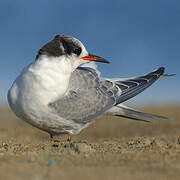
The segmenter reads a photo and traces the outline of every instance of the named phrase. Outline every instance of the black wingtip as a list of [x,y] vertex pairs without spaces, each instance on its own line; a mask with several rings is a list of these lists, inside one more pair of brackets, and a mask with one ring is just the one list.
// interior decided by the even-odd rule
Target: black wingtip
[[164,73],[165,69],[165,67],[161,67],[159,68],[154,72],[156,72],[162,74]]

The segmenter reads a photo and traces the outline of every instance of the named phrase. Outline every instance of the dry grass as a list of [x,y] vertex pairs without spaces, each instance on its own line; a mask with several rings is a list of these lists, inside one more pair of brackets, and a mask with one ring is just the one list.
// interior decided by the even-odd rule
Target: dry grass
[[[143,109],[146,112],[172,117],[172,121],[154,121],[152,124],[139,122],[115,117],[107,116],[100,119],[90,127],[86,129],[81,133],[73,138],[72,146],[65,141],[67,137],[57,137],[61,141],[58,147],[54,147],[49,142],[49,135],[27,124],[21,120],[16,118],[7,108],[0,108],[0,115],[0,179],[6,180],[7,179],[31,179],[35,180],[48,179],[90,179],[139,179],[179,179],[180,161],[180,106],[169,106],[167,107],[154,107]],[[73,147],[79,142],[83,142],[91,149],[86,151],[78,151]]]

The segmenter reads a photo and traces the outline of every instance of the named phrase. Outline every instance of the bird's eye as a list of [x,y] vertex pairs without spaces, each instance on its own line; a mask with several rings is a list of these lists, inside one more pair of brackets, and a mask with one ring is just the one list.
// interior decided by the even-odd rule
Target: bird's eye
[[73,51],[73,53],[77,55],[78,56],[81,54],[82,50],[80,47],[79,48],[75,48]]

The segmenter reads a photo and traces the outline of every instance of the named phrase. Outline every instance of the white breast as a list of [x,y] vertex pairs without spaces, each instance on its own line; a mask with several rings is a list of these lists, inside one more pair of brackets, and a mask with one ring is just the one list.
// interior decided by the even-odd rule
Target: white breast
[[8,100],[11,108],[17,116],[23,119],[27,117],[21,117],[23,116],[27,116],[30,118],[29,116],[33,116],[40,119],[42,117],[37,117],[38,115],[41,116],[40,110],[44,111],[46,110],[43,108],[47,108],[47,104],[59,98],[65,94],[67,90],[71,73],[71,66],[65,58],[60,60],[54,58],[53,60],[49,58],[43,57],[44,58],[39,60],[25,68],[15,81],[12,86],[8,93]]

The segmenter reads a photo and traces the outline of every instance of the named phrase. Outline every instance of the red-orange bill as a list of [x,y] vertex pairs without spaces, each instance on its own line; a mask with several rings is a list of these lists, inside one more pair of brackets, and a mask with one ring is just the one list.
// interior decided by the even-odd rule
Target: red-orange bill
[[103,58],[92,54],[90,54],[87,56],[82,57],[83,60],[90,61],[100,62],[105,63],[110,63],[110,62]]

